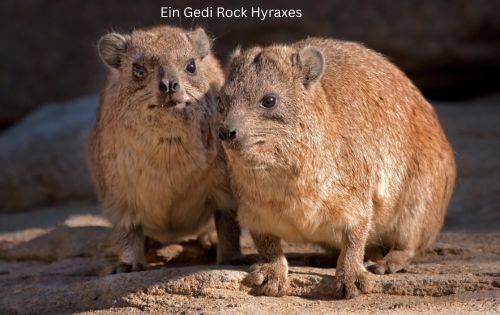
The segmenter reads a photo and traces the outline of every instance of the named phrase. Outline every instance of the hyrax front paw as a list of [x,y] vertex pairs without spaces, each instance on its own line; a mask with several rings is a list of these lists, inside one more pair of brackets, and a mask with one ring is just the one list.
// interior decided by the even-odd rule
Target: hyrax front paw
[[368,270],[373,273],[379,275],[390,274],[395,273],[403,269],[404,267],[405,266],[398,265],[391,263],[381,262],[383,263],[376,263],[367,267]]
[[343,299],[350,299],[354,298],[359,295],[360,292],[365,293],[369,293],[371,286],[371,276],[368,272],[363,270],[350,272],[346,272],[342,270],[338,270],[334,280],[334,293],[335,297]]
[[286,262],[285,263],[279,262],[260,263],[255,264],[250,267],[249,273],[243,281],[244,284],[252,288],[257,294],[262,295],[278,297],[279,296],[283,296],[287,293],[288,283],[287,274],[288,270]]
[[368,267],[368,270],[376,274],[390,274],[398,272],[404,269],[408,264],[414,255],[415,251],[410,249],[405,250],[392,250],[382,259],[376,261],[376,263]]

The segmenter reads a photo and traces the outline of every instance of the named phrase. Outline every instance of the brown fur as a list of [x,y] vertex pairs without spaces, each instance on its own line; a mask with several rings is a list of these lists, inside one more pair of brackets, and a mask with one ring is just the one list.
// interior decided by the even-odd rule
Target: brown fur
[[[88,140],[88,162],[102,206],[113,226],[121,256],[118,271],[138,270],[145,266],[144,249],[144,237],[148,236],[164,243],[174,242],[191,235],[197,235],[206,242],[213,229],[211,218],[214,211],[222,211],[215,222],[219,232],[219,242],[218,261],[222,263],[239,254],[239,230],[234,217],[235,204],[229,187],[224,153],[217,137],[216,127],[220,120],[217,108],[216,96],[225,78],[218,62],[210,52],[210,41],[202,29],[189,32],[173,27],[162,26],[146,30],[134,31],[130,36],[113,33],[103,36],[99,43],[99,54],[110,70],[103,90],[95,124]],[[176,92],[162,90],[162,83],[168,88],[173,81],[178,83]],[[193,60],[196,66],[195,74],[188,73],[185,66]],[[138,65],[143,69],[140,77],[134,76],[132,68]]]
[[[358,44],[334,40],[311,38],[290,46],[278,45],[263,48],[257,47],[234,54],[229,66],[228,78],[221,92],[221,99],[228,111],[222,133],[232,131],[232,140],[225,142],[234,190],[239,207],[238,216],[240,223],[260,239],[267,239],[267,244],[256,244],[262,254],[267,246],[276,253],[263,256],[274,257],[269,268],[255,267],[246,280],[267,295],[283,295],[287,277],[274,281],[260,281],[287,270],[278,239],[315,242],[340,250],[335,283],[336,293],[344,297],[354,297],[360,289],[367,292],[370,282],[363,264],[364,252],[377,262],[371,269],[377,273],[393,273],[408,264],[417,251],[428,248],[436,238],[442,226],[455,179],[455,164],[452,150],[432,107],[404,74],[382,56]],[[278,97],[278,105],[270,110],[261,106],[263,97],[271,93]]]

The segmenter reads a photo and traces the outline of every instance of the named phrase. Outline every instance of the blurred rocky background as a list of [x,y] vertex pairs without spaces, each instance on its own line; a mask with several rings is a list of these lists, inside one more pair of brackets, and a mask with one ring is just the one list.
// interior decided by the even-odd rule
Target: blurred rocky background
[[84,141],[93,119],[106,69],[96,54],[96,44],[100,36],[110,31],[129,32],[134,29],[165,23],[186,27],[204,26],[216,40],[214,49],[221,60],[225,60],[231,50],[239,44],[243,46],[292,41],[308,36],[327,36],[356,41],[383,53],[404,70],[429,99],[437,106],[439,115],[456,151],[459,170],[459,178],[447,221],[449,227],[471,227],[494,228],[500,226],[500,102],[500,0],[432,0],[410,1],[383,0],[371,1],[366,0],[311,2],[293,0],[283,1],[252,1],[244,3],[245,7],[258,6],[267,9],[302,9],[303,18],[267,19],[263,22],[256,19],[160,18],[160,9],[163,5],[181,9],[188,6],[202,9],[208,6],[241,7],[242,2],[233,0],[212,2],[151,0],[147,2],[128,1],[38,0],[5,0],[0,3],[0,163],[0,212],[23,211],[75,201],[96,201],[84,161]]
[[134,29],[164,23],[184,26],[203,25],[217,39],[215,49],[222,60],[238,44],[247,45],[292,41],[308,36],[331,36],[342,39],[358,41],[385,54],[408,74],[429,98],[437,99],[462,99],[485,93],[500,90],[498,79],[500,75],[500,0],[432,0],[410,1],[380,0],[337,0],[314,2],[296,0],[276,1],[244,1],[245,7],[258,6],[262,8],[293,8],[302,10],[303,18],[268,19],[262,22],[257,19],[194,19],[160,18],[160,8],[165,5],[174,8],[216,6],[239,9],[243,2],[233,0],[212,2],[151,0],[146,2],[109,0],[101,1],[67,0],[3,0],[0,5],[0,105],[0,127],[5,128],[14,123],[45,102],[65,100],[98,91],[102,81],[104,70],[96,54],[96,44],[100,36],[111,30],[129,32]]

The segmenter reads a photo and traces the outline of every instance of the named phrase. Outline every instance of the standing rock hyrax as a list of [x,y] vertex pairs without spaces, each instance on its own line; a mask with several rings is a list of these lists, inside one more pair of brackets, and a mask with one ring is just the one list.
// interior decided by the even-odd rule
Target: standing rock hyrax
[[249,229],[263,262],[252,266],[245,281],[263,294],[277,296],[285,294],[287,285],[287,264],[279,240],[316,242],[340,250],[334,287],[336,295],[349,298],[368,290],[370,280],[363,264],[364,254],[377,263],[371,269],[379,274],[396,272],[408,264],[417,251],[428,248],[437,236],[442,225],[455,180],[455,166],[453,152],[432,107],[404,74],[382,56],[356,43],[311,38],[289,46],[256,47],[242,52],[235,52],[230,62],[228,78],[221,92],[222,106],[227,108],[227,116],[220,132],[228,158],[230,172],[238,205],[238,218],[241,225]]
[[102,206],[112,224],[120,254],[115,273],[139,270],[145,267],[144,242],[146,236],[164,243],[174,242],[186,236],[193,235],[203,238],[213,232],[212,216],[215,211],[215,223],[219,237],[217,259],[220,264],[239,256],[239,229],[235,220],[235,205],[229,185],[224,152],[217,135],[219,119],[217,105],[217,93],[223,83],[224,76],[219,64],[210,51],[211,42],[203,29],[188,31],[172,27],[163,26],[141,31],[135,31],[130,35],[111,33],[100,38],[98,49],[101,59],[109,68],[109,74],[103,90],[95,124],[89,137],[88,146],[88,162]]

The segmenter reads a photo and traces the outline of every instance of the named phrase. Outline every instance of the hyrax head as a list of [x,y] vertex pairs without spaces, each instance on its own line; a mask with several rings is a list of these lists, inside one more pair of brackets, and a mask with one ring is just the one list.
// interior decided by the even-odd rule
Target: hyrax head
[[178,28],[162,26],[147,30],[135,31],[129,35],[110,33],[102,37],[98,44],[98,51],[102,60],[110,69],[109,83],[105,93],[110,94],[116,107],[116,115],[122,117],[127,122],[143,125],[168,125],[181,117],[185,117],[189,108],[196,104],[210,88],[210,82],[207,78],[210,73],[209,55],[211,42],[202,28],[191,31],[185,31]]
[[314,105],[315,91],[319,85],[319,80],[323,72],[325,65],[323,54],[318,48],[310,47],[299,49],[287,46],[272,46],[264,49],[257,47],[241,52],[237,50],[232,56],[228,70],[228,78],[220,94],[220,100],[226,112],[226,118],[218,133],[230,157],[235,154],[255,164],[263,165],[283,162],[294,150],[301,149],[296,145],[304,145],[303,135],[312,124],[309,118]]

